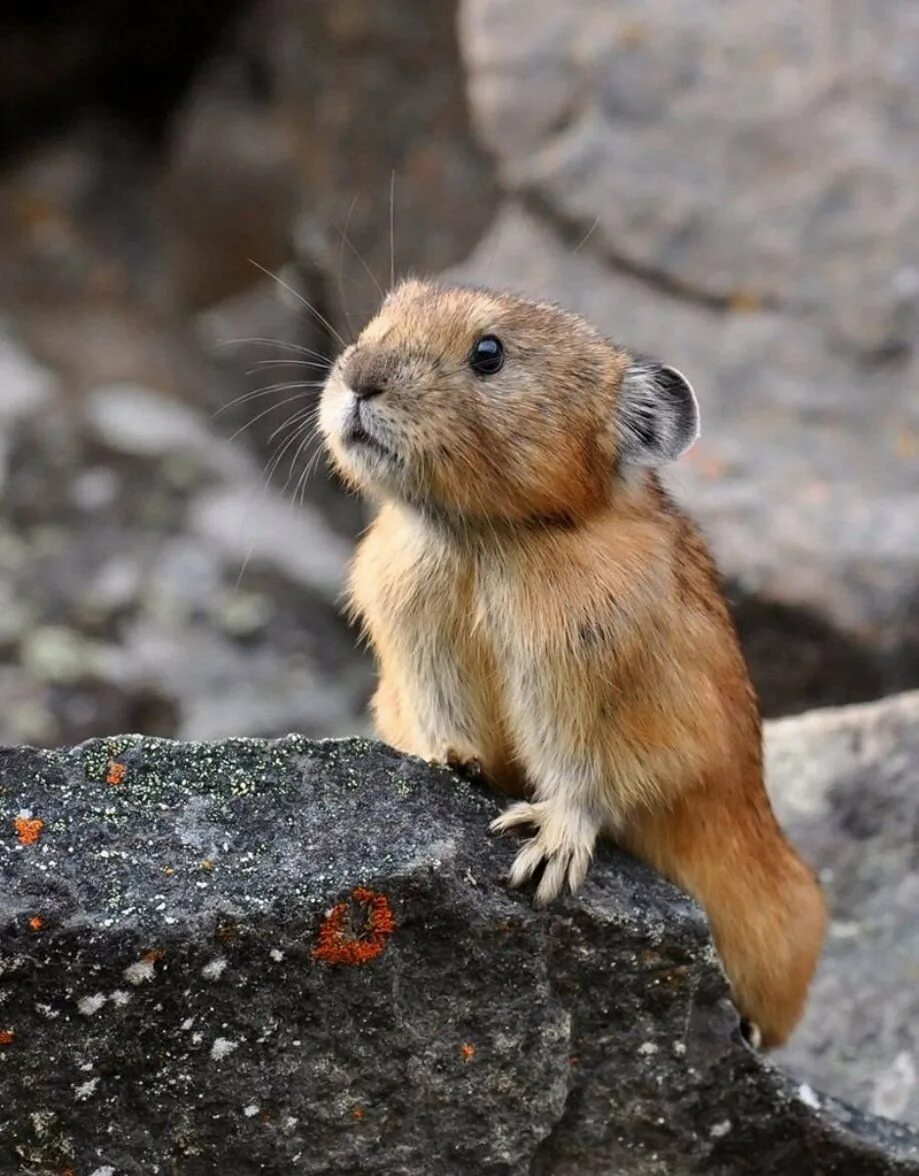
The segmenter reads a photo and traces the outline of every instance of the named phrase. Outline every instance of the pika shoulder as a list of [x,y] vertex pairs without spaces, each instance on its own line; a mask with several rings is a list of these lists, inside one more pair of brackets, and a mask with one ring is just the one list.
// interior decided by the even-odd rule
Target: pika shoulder
[[738,1006],[770,1047],[784,1041],[800,1015],[824,934],[825,912],[819,886],[778,827],[763,786],[759,711],[711,558],[698,531],[661,488],[656,468],[679,457],[698,435],[698,410],[691,387],[679,372],[613,345],[583,319],[551,305],[492,292],[409,280],[392,291],[356,341],[335,361],[322,395],[320,423],[328,449],[345,480],[380,503],[378,513],[357,551],[350,580],[351,603],[373,647],[380,673],[372,708],[380,736],[398,748],[430,759],[478,761],[489,778],[517,799],[494,824],[494,830],[532,829],[513,863],[509,880],[517,886],[541,870],[535,898],[541,904],[582,883],[598,836],[611,839],[693,894],[706,912]]

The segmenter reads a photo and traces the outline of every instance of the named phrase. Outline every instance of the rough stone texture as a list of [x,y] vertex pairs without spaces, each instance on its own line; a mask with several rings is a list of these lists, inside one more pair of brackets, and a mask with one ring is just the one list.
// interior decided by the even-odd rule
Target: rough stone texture
[[869,1110],[919,1125],[919,757],[919,691],[877,703],[814,713],[771,723],[767,733],[767,769],[771,792],[782,821],[824,883],[832,914],[828,939],[804,1022],[778,1059],[798,1075]]
[[[237,740],[207,746],[125,737],[57,753],[10,749],[0,757],[0,1149],[5,1171],[156,1173],[355,1172],[713,1174],[796,1172],[863,1175],[919,1172],[919,1145],[906,1129],[858,1113],[775,1071],[745,1048],[701,916],[688,899],[629,859],[603,851],[581,895],[541,914],[499,883],[514,847],[485,833],[497,801],[467,782],[371,743]],[[313,955],[332,904],[345,903],[356,886],[384,896],[395,923],[375,958],[354,967],[327,965]],[[369,938],[356,906],[351,915],[357,937]]]
[[596,0],[553,6],[517,0],[466,0],[461,22],[472,104],[479,130],[494,152],[508,200],[493,229],[460,273],[555,298],[587,314],[613,337],[675,364],[693,378],[702,403],[703,440],[675,474],[677,488],[706,524],[732,584],[753,655],[765,656],[770,628],[801,648],[783,668],[773,656],[760,678],[771,713],[816,703],[859,700],[919,682],[919,564],[912,535],[919,506],[919,367],[914,350],[919,274],[912,175],[916,157],[913,92],[919,72],[919,30],[910,4],[855,4],[844,14],[818,7],[803,16],[795,4],[693,4],[674,16],[671,4],[609,4]]

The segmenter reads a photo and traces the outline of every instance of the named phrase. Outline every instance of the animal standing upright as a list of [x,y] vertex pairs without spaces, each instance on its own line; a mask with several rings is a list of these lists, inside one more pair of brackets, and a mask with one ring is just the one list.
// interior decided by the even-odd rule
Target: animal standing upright
[[598,836],[611,839],[690,892],[705,909],[739,1008],[769,1047],[785,1040],[800,1015],[824,934],[824,904],[816,880],[784,838],[763,787],[759,711],[711,558],[697,530],[662,489],[655,469],[679,457],[698,435],[698,406],[681,373],[615,346],[581,318],[551,305],[492,292],[409,280],[392,290],[371,322],[334,363],[323,392],[319,424],[342,477],[380,504],[376,518],[359,546],[351,577],[351,602],[369,637],[380,671],[373,709],[379,735],[404,751],[451,762],[476,760],[493,783],[518,798],[494,824],[495,830],[533,829],[513,863],[509,880],[519,885],[541,870],[535,898],[542,904],[583,881]]

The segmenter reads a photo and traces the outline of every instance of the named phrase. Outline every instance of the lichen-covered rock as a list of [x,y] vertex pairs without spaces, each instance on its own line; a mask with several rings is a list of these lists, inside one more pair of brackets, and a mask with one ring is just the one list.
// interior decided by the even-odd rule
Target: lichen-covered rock
[[773,1069],[744,1046],[701,915],[685,896],[624,856],[603,850],[582,893],[541,914],[500,883],[514,846],[486,836],[498,801],[473,784],[372,743],[235,740],[209,746],[124,737],[57,752],[10,749],[0,756],[0,1156],[3,1172],[236,1173],[607,1173],[640,1174],[808,1172],[862,1175],[919,1172],[918,1142],[903,1128],[858,1114]]
[[819,870],[827,895],[831,917],[828,938],[804,1020],[780,1059],[796,1073],[867,1109],[919,1126],[919,691],[875,703],[813,713],[768,724],[766,741],[768,782],[780,817],[811,865]]

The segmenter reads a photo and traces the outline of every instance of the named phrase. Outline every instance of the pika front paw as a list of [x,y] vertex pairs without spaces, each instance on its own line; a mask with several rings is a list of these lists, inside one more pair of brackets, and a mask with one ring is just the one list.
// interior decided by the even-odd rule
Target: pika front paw
[[464,755],[451,746],[446,746],[439,755],[431,757],[427,761],[431,766],[442,767],[447,767],[461,774],[475,779],[484,775],[481,759],[473,755]]
[[579,887],[587,873],[598,831],[598,825],[583,812],[550,802],[519,802],[512,805],[490,824],[491,831],[500,834],[524,826],[534,826],[538,832],[521,847],[508,873],[509,885],[516,887],[522,885],[542,866],[542,875],[538,884],[534,901],[537,906],[543,906],[557,897],[566,882],[572,893]]

